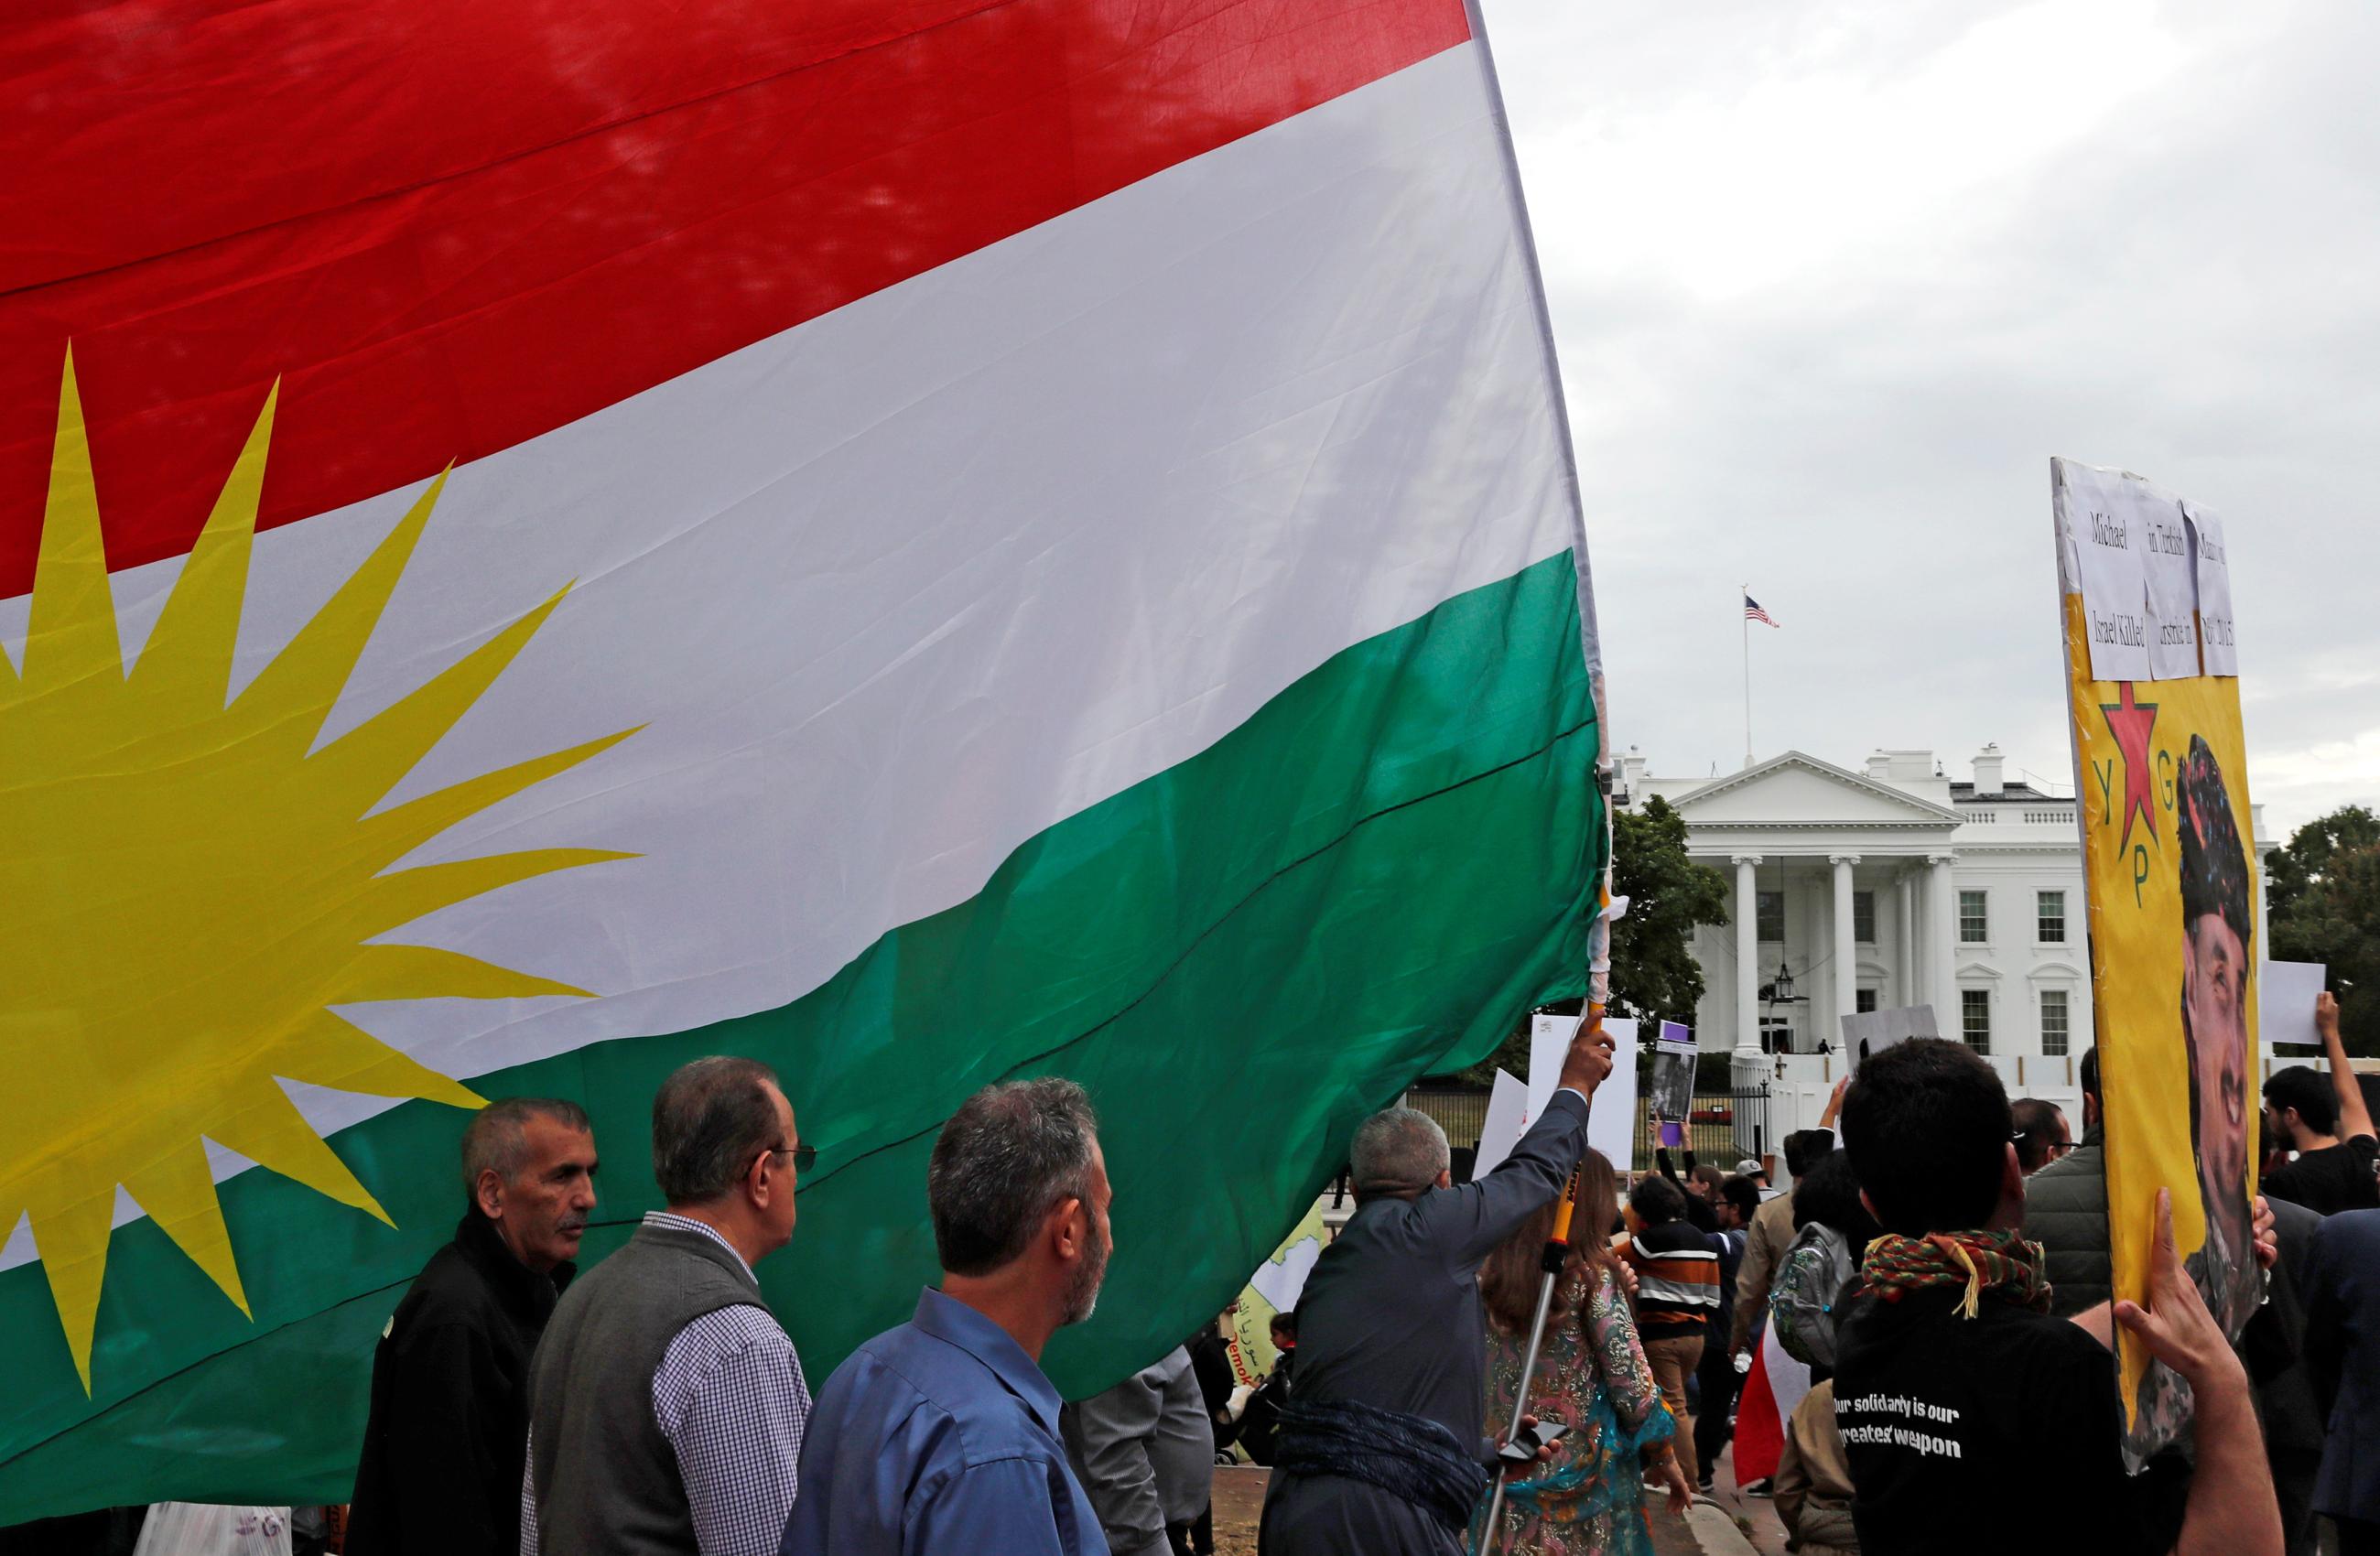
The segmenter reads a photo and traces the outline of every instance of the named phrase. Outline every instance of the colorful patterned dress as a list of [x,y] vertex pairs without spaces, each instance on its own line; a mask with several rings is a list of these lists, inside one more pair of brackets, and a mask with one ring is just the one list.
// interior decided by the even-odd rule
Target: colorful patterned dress
[[[1500,1537],[1487,1548],[1476,1539],[1486,1507],[1475,1519],[1473,1550],[1559,1556],[1650,1556],[1652,1549],[1640,1450],[1673,1436],[1674,1425],[1649,1368],[1625,1297],[1612,1275],[1595,1270],[1592,1296],[1577,1282],[1570,1288],[1571,1312],[1549,1327],[1531,1385],[1528,1415],[1571,1426],[1553,1458],[1508,1486]],[[1491,1326],[1488,1336],[1488,1423],[1500,1439],[1511,1420],[1526,1338],[1501,1334]]]

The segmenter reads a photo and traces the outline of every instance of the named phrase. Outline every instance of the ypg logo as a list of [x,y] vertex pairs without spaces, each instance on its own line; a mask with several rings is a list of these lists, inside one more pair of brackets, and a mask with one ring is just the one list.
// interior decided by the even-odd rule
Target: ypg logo
[[268,397],[136,663],[124,666],[72,355],[67,356],[22,664],[0,671],[0,899],[11,904],[11,930],[0,940],[0,1236],[26,1215],[85,1392],[118,1185],[244,1313],[250,1310],[202,1141],[209,1140],[384,1222],[387,1214],[291,1102],[276,1077],[372,1095],[478,1107],[480,1098],[334,1015],[347,1002],[585,994],[582,991],[439,948],[380,942],[381,937],[431,912],[524,879],[631,856],[585,848],[545,848],[390,871],[388,867],[453,825],[625,739],[626,730],[373,810],[492,684],[561,602],[566,588],[377,715],[317,748],[315,744],[424,529],[446,479],[442,474],[358,568],[236,699],[228,687],[278,387]]
[[[2134,844],[2131,833],[2135,816],[2145,821],[2148,841],[2157,840],[2151,763],[2170,770],[2170,757],[2161,749],[2151,759],[2150,741],[2159,705],[2136,703],[2133,682],[2121,683],[2118,705],[2100,705],[2103,717],[2118,747],[2118,758],[2091,765],[2102,795],[2101,826],[2112,825],[2116,817],[2113,797],[2115,766],[2121,762],[2124,796],[2119,853],[2131,849],[2136,906],[2148,874],[2148,842]],[[2163,775],[2170,807],[2171,776],[2169,771]]]

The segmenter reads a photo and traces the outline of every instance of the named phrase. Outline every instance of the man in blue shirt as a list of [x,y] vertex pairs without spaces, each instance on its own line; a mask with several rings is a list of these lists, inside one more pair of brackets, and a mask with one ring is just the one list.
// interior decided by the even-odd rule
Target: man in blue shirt
[[938,1551],[991,1556],[1109,1556],[1099,1520],[1070,1468],[1060,1433],[1061,1396],[1038,1368],[1038,1357],[1056,1329],[1089,1318],[1111,1247],[1111,1191],[1088,1098],[1074,1082],[1050,1077],[989,1087],[967,1100],[942,1128],[929,1163],[929,1201],[944,1281],[921,1293],[913,1319],[866,1343],[829,1380],[813,1410],[799,1468],[800,1491],[786,1526],[780,1556],[918,1556]]

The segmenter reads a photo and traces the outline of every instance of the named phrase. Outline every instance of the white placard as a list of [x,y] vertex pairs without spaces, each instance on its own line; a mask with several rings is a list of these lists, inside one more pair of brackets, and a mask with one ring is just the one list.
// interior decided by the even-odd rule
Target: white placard
[[[1533,1017],[1527,1087],[1527,1119],[1533,1121],[1541,1115],[1558,1087],[1559,1077],[1571,1043],[1582,1020],[1581,1016],[1538,1014]],[[1607,1019],[1607,1031],[1613,1024]]]
[[1302,1294],[1303,1286],[1319,1257],[1322,1247],[1321,1239],[1307,1236],[1286,1250],[1278,1261],[1269,1261],[1252,1274],[1249,1283],[1279,1314],[1293,1311]]
[[2146,572],[2143,557],[2142,509],[2145,484],[2114,471],[2096,468],[2061,458],[2053,460],[2054,504],[2069,590],[2081,594],[2093,677],[2103,682],[2154,679],[2149,650]]
[[1526,1129],[1527,1088],[1518,1078],[1500,1068],[1496,1072],[1472,1171],[1473,1182],[1483,1178],[1508,1157]]
[[1614,1040],[1614,1065],[1611,1073],[1597,1090],[1591,1103],[1588,1143],[1623,1174],[1630,1170],[1633,1151],[1637,1102],[1637,1053],[1639,1043],[1639,1023],[1632,1018],[1605,1018],[1604,1029]]
[[1840,1017],[1847,1067],[1854,1073],[1863,1060],[1912,1037],[1939,1037],[1936,1015],[1930,1003],[1869,1012],[1848,1014]]
[[2133,540],[2140,552],[2147,586],[2149,653],[2153,676],[2159,680],[2193,678],[2201,674],[2195,615],[2196,598],[2189,529],[2180,501],[2149,499],[2136,504]]
[[2321,1044],[2321,1039],[2314,1023],[2315,1000],[2326,986],[2326,965],[2274,960],[2260,966],[2261,983],[2259,1008],[2261,1035],[2265,1043]]
[[2200,624],[2203,673],[2208,675],[2234,676],[2238,675],[2234,632],[2231,584],[2224,527],[2220,518],[2191,504],[2184,506],[2192,526],[2197,607]]

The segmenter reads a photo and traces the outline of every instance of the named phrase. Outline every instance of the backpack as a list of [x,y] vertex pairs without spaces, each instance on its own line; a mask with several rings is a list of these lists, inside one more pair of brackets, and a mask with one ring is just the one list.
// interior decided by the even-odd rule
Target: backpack
[[1770,1287],[1770,1319],[1781,1347],[1792,1357],[1809,1366],[1831,1369],[1835,1363],[1835,1309],[1855,1274],[1845,1238],[1833,1229],[1814,1222],[1804,1225],[1780,1258]]

